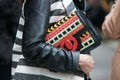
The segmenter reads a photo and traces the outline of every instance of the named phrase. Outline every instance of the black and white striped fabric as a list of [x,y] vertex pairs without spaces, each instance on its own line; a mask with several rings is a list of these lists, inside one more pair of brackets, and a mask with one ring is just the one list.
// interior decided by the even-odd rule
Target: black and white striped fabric
[[14,77],[16,68],[20,59],[20,56],[22,56],[22,40],[23,32],[22,33],[23,30],[25,20],[24,22],[24,17],[23,13],[24,15],[23,7],[24,9],[25,0],[24,1],[24,2],[21,15],[20,17],[18,29],[16,34],[16,38],[13,46],[12,61],[12,69],[11,73],[12,77],[12,80],[16,80],[15,79]]
[[[13,60],[12,69],[12,80],[84,80],[84,78],[82,77],[77,76],[72,74],[68,74],[56,72],[51,71],[48,69],[43,68],[39,67],[37,67],[37,65],[30,63],[26,62],[22,54],[22,39],[24,23],[25,23],[24,18],[24,8],[25,0],[24,0],[22,12],[22,14],[20,18],[19,25],[16,35],[16,39],[13,47],[12,62]],[[67,14],[72,12],[75,11],[75,8],[73,3],[72,0],[50,0],[52,1],[51,8],[51,14],[49,23],[52,24],[58,21],[67,15]]]

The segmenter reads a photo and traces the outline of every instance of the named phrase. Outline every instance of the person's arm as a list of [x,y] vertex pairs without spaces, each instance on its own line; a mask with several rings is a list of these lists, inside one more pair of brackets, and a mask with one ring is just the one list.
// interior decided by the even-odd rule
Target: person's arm
[[115,3],[114,5],[113,3],[113,5],[110,12],[109,13],[105,18],[105,22],[104,20],[102,27],[103,32],[107,37],[112,38],[119,38],[120,36],[120,0],[116,0]]
[[[50,0],[30,0],[26,2],[25,7],[25,12],[24,10],[25,18],[25,24],[23,32],[23,42],[22,47],[23,45],[22,51],[23,49],[23,54],[26,60],[47,68],[52,70],[61,72],[72,73],[79,75],[81,74],[81,76],[83,75],[80,73],[83,71],[84,73],[89,74],[89,73],[93,67],[94,61],[92,57],[93,56],[87,55],[81,56],[80,51],[68,51],[58,47],[55,47],[51,45],[46,44],[45,41],[46,31],[48,27],[49,23],[50,5]],[[82,70],[82,71],[80,70],[80,66]]]
[[25,24],[23,34],[23,54],[25,58],[29,61],[33,62],[41,66],[48,68],[52,70],[63,72],[74,73],[79,69],[79,65],[78,64],[80,52],[79,51],[73,52],[75,51],[68,51],[61,48],[58,48],[51,45],[46,44],[44,39],[46,34],[46,31],[48,27],[49,22],[50,6],[50,0],[30,0],[26,2],[25,7],[25,12],[24,10],[25,18]]

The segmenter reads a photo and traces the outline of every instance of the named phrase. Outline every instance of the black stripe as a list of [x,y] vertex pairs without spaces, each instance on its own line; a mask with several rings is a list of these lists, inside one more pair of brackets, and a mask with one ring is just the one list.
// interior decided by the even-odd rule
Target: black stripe
[[[22,10],[20,16],[20,17],[24,18],[24,15]],[[24,2],[23,4],[25,4]]]
[[15,43],[22,46],[22,39],[16,37]]
[[50,16],[57,16],[62,15],[66,15],[65,9],[58,9],[54,10],[50,12]]
[[51,5],[56,2],[61,2],[61,0],[52,0],[52,4]]
[[23,32],[23,29],[24,25],[19,24],[18,29],[18,30]]
[[15,75],[15,79],[18,80],[59,80],[61,79],[57,79],[49,77],[46,75],[36,75],[30,74],[20,73],[16,73]]
[[11,80],[15,79],[15,76],[13,75],[11,75]]
[[16,68],[18,64],[18,62],[12,61],[12,68]]
[[22,53],[18,51],[14,51],[13,49],[12,54],[22,55]]
[[41,67],[39,66],[38,65],[31,62],[26,61],[25,59],[20,59],[18,65],[28,66],[35,67]]

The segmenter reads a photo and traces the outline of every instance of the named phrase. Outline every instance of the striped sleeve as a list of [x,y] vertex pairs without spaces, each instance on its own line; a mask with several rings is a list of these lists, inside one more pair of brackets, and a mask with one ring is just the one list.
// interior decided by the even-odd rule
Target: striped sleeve
[[14,76],[17,65],[19,61],[20,57],[22,54],[22,40],[23,32],[22,32],[24,24],[24,18],[22,14],[19,21],[19,26],[16,34],[16,38],[13,46],[12,59],[12,72],[11,70],[12,79],[14,79]]

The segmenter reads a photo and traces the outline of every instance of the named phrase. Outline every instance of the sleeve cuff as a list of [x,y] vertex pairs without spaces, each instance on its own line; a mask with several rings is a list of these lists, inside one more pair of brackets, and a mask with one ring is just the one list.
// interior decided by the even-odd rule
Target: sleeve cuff
[[74,52],[73,55],[73,71],[80,70],[79,63],[80,52],[78,51],[76,52]]

